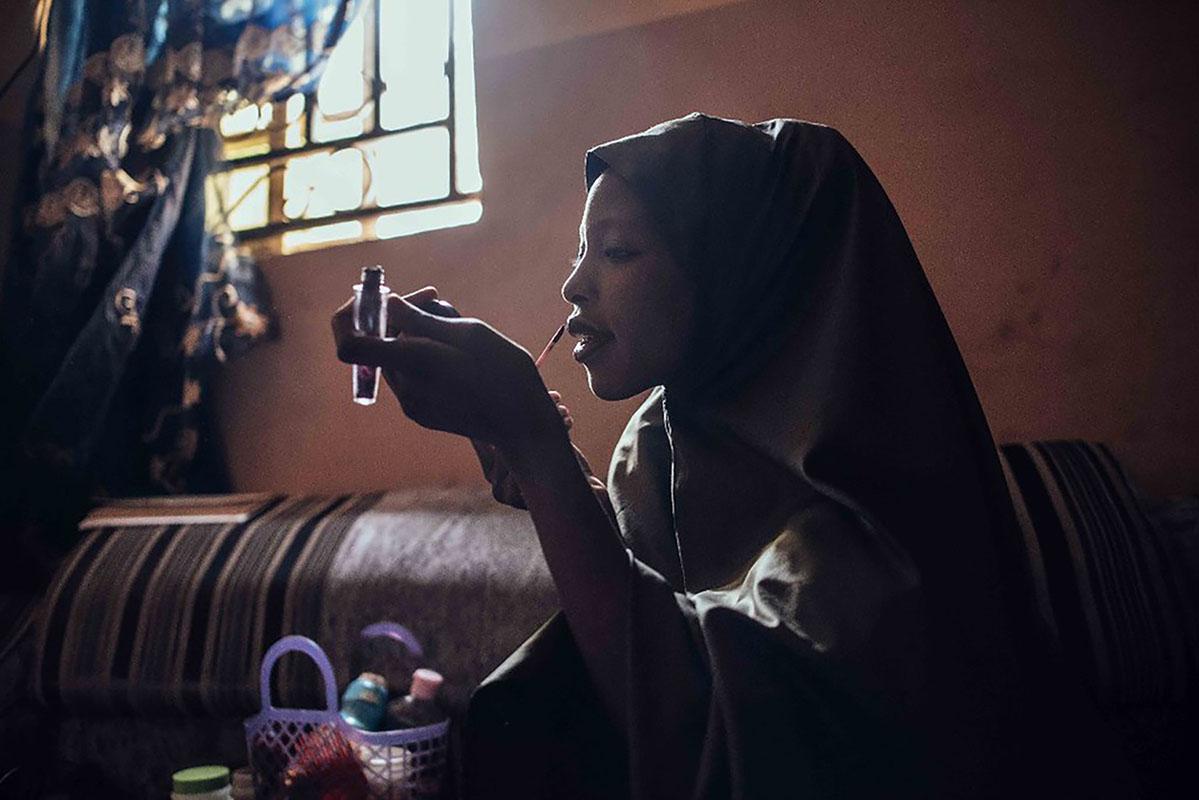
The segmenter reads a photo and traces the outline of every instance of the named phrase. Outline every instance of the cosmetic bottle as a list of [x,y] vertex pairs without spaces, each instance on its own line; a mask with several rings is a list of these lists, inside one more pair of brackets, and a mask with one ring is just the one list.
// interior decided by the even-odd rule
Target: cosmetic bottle
[[440,722],[447,717],[435,700],[443,681],[442,675],[431,669],[421,668],[414,671],[409,692],[406,696],[395,699],[388,704],[385,724],[388,729],[401,729],[424,726]]
[[[353,306],[355,330],[366,336],[381,338],[386,334],[386,299],[390,291],[384,283],[384,269],[377,265],[362,268],[361,282],[353,287]],[[379,381],[379,371],[377,367],[354,364],[352,368],[352,394],[355,404],[370,405],[376,401]]]
[[388,690],[386,680],[376,673],[364,672],[348,685],[342,697],[340,715],[350,726],[369,731],[376,731],[381,728],[387,709]]
[[[391,730],[415,728],[442,722],[447,718],[447,714],[437,701],[437,694],[443,683],[443,676],[434,670],[421,668],[413,672],[409,693],[405,696],[394,699],[388,704],[384,727]],[[407,745],[407,752],[402,752],[401,748],[392,748],[391,761],[394,775],[397,762],[404,767],[405,782],[409,789],[408,797],[412,800],[432,800],[443,796],[442,776],[440,770],[428,767],[429,755],[413,745]]]

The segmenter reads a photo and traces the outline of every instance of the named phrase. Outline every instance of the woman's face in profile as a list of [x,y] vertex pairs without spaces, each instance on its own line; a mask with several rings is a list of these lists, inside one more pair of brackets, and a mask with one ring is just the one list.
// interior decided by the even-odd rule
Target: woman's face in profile
[[671,380],[681,370],[696,323],[696,288],[675,259],[646,208],[627,183],[615,173],[605,172],[593,183],[586,202],[580,232],[580,248],[571,273],[562,288],[563,297],[575,307],[567,328],[577,341],[573,356],[586,367],[591,391],[601,399],[618,400]]

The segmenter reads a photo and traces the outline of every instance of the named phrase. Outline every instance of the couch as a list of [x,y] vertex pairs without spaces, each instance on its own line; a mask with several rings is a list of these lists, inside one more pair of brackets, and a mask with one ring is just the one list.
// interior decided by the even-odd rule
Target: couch
[[[425,643],[425,662],[447,675],[446,701],[459,723],[471,688],[554,611],[554,590],[526,514],[496,504],[480,491],[447,489],[333,497],[272,497],[246,523],[98,529],[84,537],[65,561],[21,637],[6,648],[5,669],[28,686],[27,713],[37,717],[63,793],[83,784],[86,796],[165,797],[171,770],[197,762],[245,763],[241,720],[258,710],[258,664],[265,649],[282,634],[303,633],[325,646],[341,686],[366,666],[401,674],[412,666],[397,655],[364,644],[357,634],[365,624],[385,619],[403,622]],[[1021,527],[1024,574],[1043,633],[1088,688],[1104,718],[1123,742],[1148,797],[1183,797],[1199,718],[1195,701],[1199,647],[1199,498],[1152,499],[1137,492],[1106,445],[1063,440],[1003,444],[998,451]],[[311,705],[320,699],[315,670],[298,658],[282,662],[275,676],[276,705]]]

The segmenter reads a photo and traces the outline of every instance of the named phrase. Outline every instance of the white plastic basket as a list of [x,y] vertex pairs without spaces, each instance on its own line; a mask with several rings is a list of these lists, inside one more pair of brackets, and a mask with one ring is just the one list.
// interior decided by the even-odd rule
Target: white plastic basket
[[[302,751],[336,749],[343,738],[357,757],[370,800],[416,800],[439,797],[446,773],[449,721],[405,730],[369,732],[348,725],[338,712],[336,684],[331,664],[323,649],[312,639],[294,635],[281,638],[264,655],[260,672],[261,711],[245,721],[248,755],[258,798],[287,798],[283,780],[288,768]],[[277,708],[271,703],[270,680],[275,663],[288,652],[303,652],[315,662],[324,682],[325,710]],[[412,633],[397,623],[379,622],[362,629],[363,637],[387,637],[402,643],[414,656],[422,656],[422,649]],[[363,782],[356,777],[346,782],[346,798],[362,794]]]

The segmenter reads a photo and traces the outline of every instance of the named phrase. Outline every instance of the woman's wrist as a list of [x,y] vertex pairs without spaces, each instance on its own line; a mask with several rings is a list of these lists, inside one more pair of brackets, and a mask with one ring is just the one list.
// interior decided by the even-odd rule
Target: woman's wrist
[[510,470],[522,487],[527,483],[544,483],[545,476],[560,472],[564,465],[577,465],[567,431],[555,409],[552,415],[542,413],[531,427],[527,429],[525,435],[497,445]]

